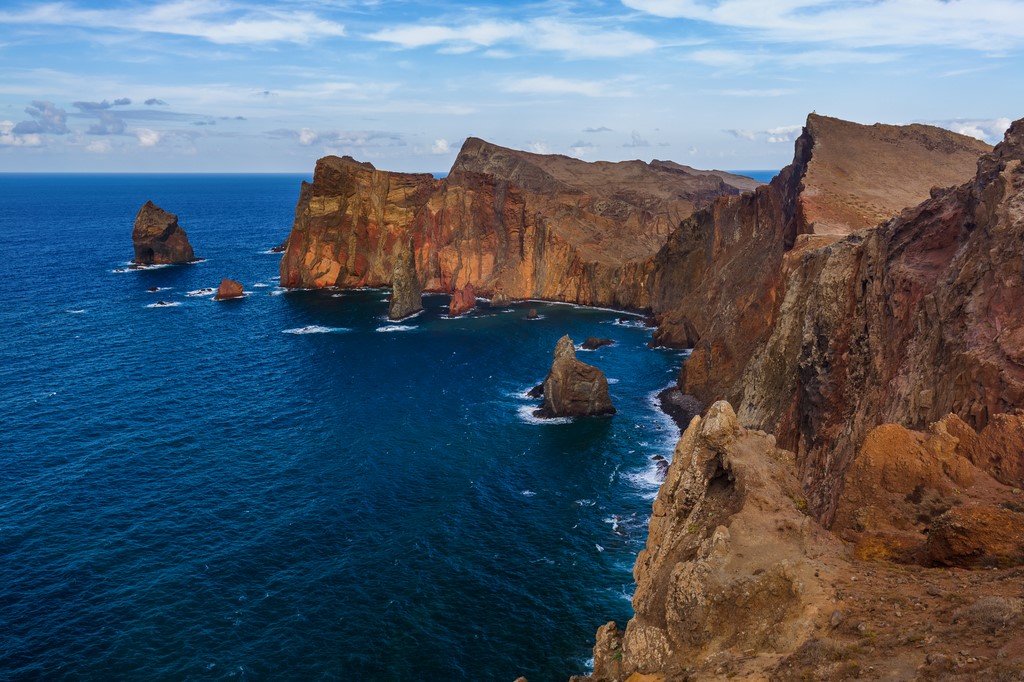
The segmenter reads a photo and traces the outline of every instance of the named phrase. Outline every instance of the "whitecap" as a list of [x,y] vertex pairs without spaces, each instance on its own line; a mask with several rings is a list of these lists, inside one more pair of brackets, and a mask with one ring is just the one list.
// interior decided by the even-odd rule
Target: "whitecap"
[[[403,322],[414,318],[422,315],[425,311],[421,309],[421,310],[415,312],[409,315],[399,319],[393,320],[393,322]],[[389,318],[384,318],[390,320]]]
[[615,384],[619,383],[620,380],[617,378],[607,378],[607,383],[610,384]]
[[392,324],[394,325],[387,325],[376,329],[377,332],[385,332],[408,331],[414,330],[418,327],[415,326],[407,325]]
[[517,411],[520,420],[526,423],[536,425],[565,424],[573,422],[572,417],[541,418],[534,415],[534,413],[538,408],[534,405],[525,405],[518,408]]
[[338,327],[330,327],[315,325],[312,325],[303,327],[284,330],[282,333],[301,335],[308,334],[333,333],[341,333],[350,331],[350,328]]
[[179,302],[170,302],[158,301],[158,302],[150,304],[145,307],[150,308],[156,308],[177,307],[182,304]]
[[582,507],[590,507],[595,505],[597,503],[593,500],[584,498],[582,499],[575,500],[575,504]]
[[216,293],[216,289],[208,287],[190,291],[185,294],[185,296],[190,297],[195,297],[212,295]]
[[147,289],[147,293],[155,293],[157,292],[169,290],[173,288],[174,287],[153,287],[149,289]]
[[643,499],[654,500],[663,481],[656,462],[652,462],[639,471],[624,473],[623,478],[631,483]]
[[258,252],[259,254],[264,255],[281,255],[285,252],[283,251],[276,251],[272,248],[267,250]]
[[528,489],[523,489],[520,494],[527,497],[531,497],[536,495],[536,493],[535,492]]
[[87,311],[84,309],[70,309],[68,310],[63,311],[70,314],[83,314]]
[[265,288],[269,286],[268,284],[264,283],[257,283],[252,285],[254,289],[255,288]]
[[596,544],[595,542],[595,548],[596,548],[598,552],[604,552],[605,550],[605,548],[599,544]]

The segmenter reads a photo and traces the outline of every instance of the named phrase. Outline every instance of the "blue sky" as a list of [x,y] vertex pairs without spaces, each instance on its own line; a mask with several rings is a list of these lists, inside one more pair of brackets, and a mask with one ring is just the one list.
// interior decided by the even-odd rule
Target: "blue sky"
[[996,142],[1012,119],[1024,117],[1024,0],[639,0],[533,3],[360,0],[308,0],[300,3],[223,0],[5,2],[0,8],[0,171],[142,171],[309,172],[319,156],[344,153],[394,171],[447,171],[464,139],[471,135],[516,148],[573,155],[586,160],[669,159],[703,168],[776,169],[789,162],[800,125],[811,111],[866,123],[933,123]]

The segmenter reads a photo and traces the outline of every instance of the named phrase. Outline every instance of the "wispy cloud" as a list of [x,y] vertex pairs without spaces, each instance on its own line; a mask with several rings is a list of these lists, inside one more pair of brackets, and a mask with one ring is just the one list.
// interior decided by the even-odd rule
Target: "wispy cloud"
[[641,136],[639,132],[634,130],[631,134],[631,140],[628,142],[623,144],[623,147],[632,148],[649,147],[650,143],[648,140]]
[[761,0],[621,0],[625,6],[660,17],[685,19],[744,31],[757,39],[788,43],[805,43],[838,45],[857,48],[885,46],[940,46],[965,48],[989,52],[1019,47],[1024,43],[1024,4],[1015,0],[850,0],[843,2],[832,0],[786,0],[779,2],[765,2]]
[[803,128],[803,125],[784,125],[761,130],[737,129],[730,129],[723,131],[737,138],[750,141],[758,141],[770,143],[781,143],[794,141],[800,134]]
[[307,11],[286,9],[282,6],[260,6],[228,0],[172,0],[151,5],[135,5],[124,8],[89,9],[69,3],[45,3],[24,10],[0,12],[0,24],[38,26],[57,26],[189,36],[220,44],[268,43],[274,42],[306,43],[319,38],[344,36],[346,31],[342,25]]
[[402,146],[406,145],[405,137],[399,133],[383,131],[318,131],[310,128],[292,129],[281,128],[269,131],[265,134],[275,138],[293,139],[303,146],[318,144],[330,147],[363,147]]
[[572,94],[590,97],[602,97],[610,94],[606,83],[590,80],[580,80],[561,78],[549,76],[537,76],[510,81],[503,86],[504,92],[535,94]]
[[659,45],[655,40],[641,34],[619,29],[606,29],[561,19],[544,17],[526,21],[494,20],[452,25],[430,24],[411,24],[382,29],[366,36],[371,40],[389,43],[403,49],[412,49],[435,46],[447,53],[464,53],[480,48],[495,48],[500,45],[514,45],[521,49],[562,53],[567,56],[583,58],[621,57],[650,52]]

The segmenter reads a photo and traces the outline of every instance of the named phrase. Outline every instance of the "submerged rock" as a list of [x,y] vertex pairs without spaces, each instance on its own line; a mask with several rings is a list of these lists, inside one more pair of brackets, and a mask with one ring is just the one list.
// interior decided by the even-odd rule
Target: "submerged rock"
[[476,304],[476,298],[472,284],[466,284],[463,288],[454,292],[451,299],[449,307],[449,317],[455,317],[467,313],[475,308]]
[[158,207],[151,201],[147,201],[140,209],[135,220],[132,236],[134,248],[134,262],[139,265],[188,263],[196,260],[192,247],[188,241],[186,233],[178,224],[177,216]]
[[240,298],[244,296],[243,285],[236,281],[224,278],[219,286],[216,294],[213,300],[224,300]]
[[395,256],[392,283],[393,288],[389,304],[388,319],[397,320],[405,318],[422,310],[422,287],[416,272],[415,253],[411,239],[408,243],[399,248],[400,253]]
[[609,415],[616,411],[610,400],[607,379],[601,370],[576,359],[575,346],[573,340],[567,335],[557,341],[552,367],[543,384],[544,403],[535,414],[542,417]]

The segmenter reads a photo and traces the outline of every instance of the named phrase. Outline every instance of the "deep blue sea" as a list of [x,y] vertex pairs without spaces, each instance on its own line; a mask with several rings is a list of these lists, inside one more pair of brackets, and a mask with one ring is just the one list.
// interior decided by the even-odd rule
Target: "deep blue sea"
[[[653,394],[674,380],[681,353],[647,348],[650,331],[614,312],[532,302],[447,320],[445,296],[428,296],[426,313],[397,325],[386,321],[386,290],[285,292],[277,288],[278,256],[266,252],[288,236],[302,177],[293,175],[0,175],[0,330],[0,679],[136,680],[277,679],[314,680],[560,680],[585,669],[597,626],[631,617],[632,564],[643,543],[657,478],[651,456],[670,453],[678,432],[654,406]],[[612,337],[617,345],[579,355],[608,374],[618,414],[611,418],[540,422],[524,392],[545,377],[557,338],[568,332],[578,343],[590,335]],[[148,198],[177,215],[202,263],[128,272],[134,214]],[[207,292],[225,276],[240,280],[250,294],[243,300],[216,303]],[[531,306],[542,319],[524,319]]]

